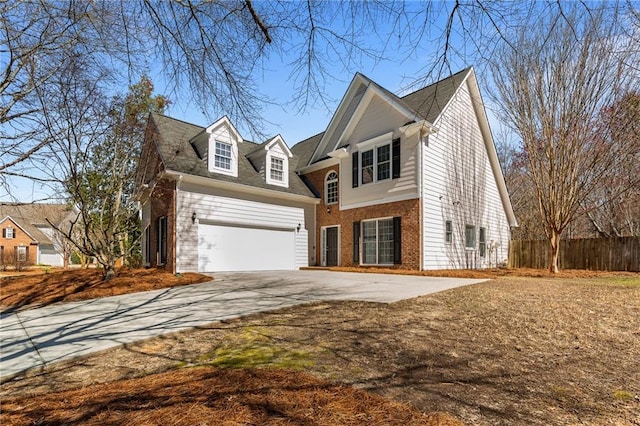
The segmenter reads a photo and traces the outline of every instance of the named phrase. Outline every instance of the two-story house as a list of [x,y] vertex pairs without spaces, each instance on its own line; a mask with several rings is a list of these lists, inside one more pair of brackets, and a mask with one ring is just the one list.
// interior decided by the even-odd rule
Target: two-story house
[[326,130],[289,148],[280,135],[259,144],[244,140],[226,117],[205,128],[156,114],[150,116],[137,182],[145,188],[142,198],[144,261],[150,266],[166,265],[174,271],[210,271],[292,269],[307,265],[380,266],[414,269],[475,268],[496,265],[506,260],[510,230],[516,224],[473,68],[468,69],[400,98],[359,73],[355,75]]

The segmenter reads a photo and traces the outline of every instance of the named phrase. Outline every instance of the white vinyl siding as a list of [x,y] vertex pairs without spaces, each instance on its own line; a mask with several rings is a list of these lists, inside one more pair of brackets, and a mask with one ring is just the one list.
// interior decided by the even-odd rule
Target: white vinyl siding
[[[253,229],[279,230],[289,232],[293,239],[295,248],[291,262],[295,268],[309,265],[309,239],[305,217],[312,217],[314,208],[311,203],[308,208],[299,203],[274,200],[263,197],[246,195],[246,199],[235,198],[230,191],[212,190],[195,185],[183,184],[182,189],[178,191],[176,211],[176,272],[197,271],[199,262],[198,245],[198,226],[203,225],[215,225]],[[197,218],[196,224],[192,223],[191,216],[195,211]],[[300,224],[300,231],[296,230]]]
[[[420,194],[419,189],[419,139],[416,132],[407,138],[397,130],[408,122],[409,118],[401,113],[379,97],[374,95],[372,100],[354,125],[353,131],[344,138],[344,142],[349,142],[351,152],[361,152],[371,151],[364,163],[360,160],[358,173],[358,177],[364,184],[353,187],[351,173],[341,173],[340,190],[341,190],[340,201],[341,210],[369,206],[379,204],[383,199],[387,202],[399,201],[418,198]],[[400,138],[400,178],[390,178],[393,172],[391,162],[386,162],[386,152],[384,147],[378,152],[378,147],[389,144],[396,138]],[[358,151],[355,145],[377,137],[384,134],[389,134],[388,140],[376,146],[366,147]],[[343,172],[352,170],[352,158],[341,158],[340,168]],[[374,157],[365,176],[362,172],[370,156]],[[366,184],[369,180],[376,184]],[[392,150],[390,146],[389,157]]]
[[[465,248],[465,225],[470,224],[485,229],[487,241],[496,241],[498,253],[492,254],[492,263],[506,259],[509,239],[509,226],[499,194],[472,99],[467,84],[463,84],[449,105],[434,123],[437,132],[422,144],[422,185],[424,190],[422,202],[423,244],[423,269],[465,268],[470,264]],[[442,232],[442,226],[447,220],[452,222],[451,244],[447,244],[448,232]],[[489,266],[489,257],[478,259],[474,264],[475,268]]]

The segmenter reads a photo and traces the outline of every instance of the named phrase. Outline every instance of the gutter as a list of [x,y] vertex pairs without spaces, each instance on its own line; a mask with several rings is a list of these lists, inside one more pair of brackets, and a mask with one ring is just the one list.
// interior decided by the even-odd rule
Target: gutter
[[168,169],[164,171],[164,175],[173,179],[181,181],[183,183],[189,183],[214,188],[225,189],[250,194],[269,196],[274,198],[311,204],[319,204],[320,200],[314,197],[271,190],[238,183],[221,181],[205,177],[183,173],[173,170]]

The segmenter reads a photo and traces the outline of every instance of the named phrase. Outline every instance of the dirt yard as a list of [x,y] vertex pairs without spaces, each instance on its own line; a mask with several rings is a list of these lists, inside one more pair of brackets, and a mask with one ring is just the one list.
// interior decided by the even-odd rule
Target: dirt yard
[[[32,372],[2,385],[2,424],[19,424],[54,419],[56,423],[174,423],[199,421],[264,424],[457,424],[454,417],[469,425],[538,424],[640,425],[640,274],[600,275],[593,278],[572,278],[565,276],[549,278],[503,276],[481,284],[391,304],[355,302],[320,303],[256,315],[137,343],[71,362],[53,365],[42,372]],[[428,418],[423,413],[441,412]]]

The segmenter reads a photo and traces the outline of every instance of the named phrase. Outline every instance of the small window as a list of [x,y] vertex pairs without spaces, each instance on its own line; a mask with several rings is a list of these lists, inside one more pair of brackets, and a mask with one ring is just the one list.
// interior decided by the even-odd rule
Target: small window
[[226,170],[231,170],[232,158],[232,147],[230,144],[218,141],[215,141],[215,156],[214,167]]
[[334,204],[338,202],[338,174],[334,171],[330,171],[325,180],[325,204]]
[[284,160],[280,158],[275,157],[271,157],[270,178],[275,181],[282,182],[284,179]]
[[18,258],[16,258],[18,262],[26,262],[27,258],[27,247],[23,246],[18,246],[16,249],[17,257]]
[[12,227],[9,227],[5,228],[3,233],[4,238],[8,239],[12,239],[15,238],[15,232],[13,228]]
[[475,226],[471,225],[466,225],[465,228],[465,248],[468,249],[475,249],[476,247],[476,235]]
[[486,255],[486,228],[482,227],[480,228],[479,229],[479,256],[481,257],[485,257]]
[[445,241],[447,244],[451,244],[452,242],[453,231],[452,228],[452,221],[448,220],[445,223]]

